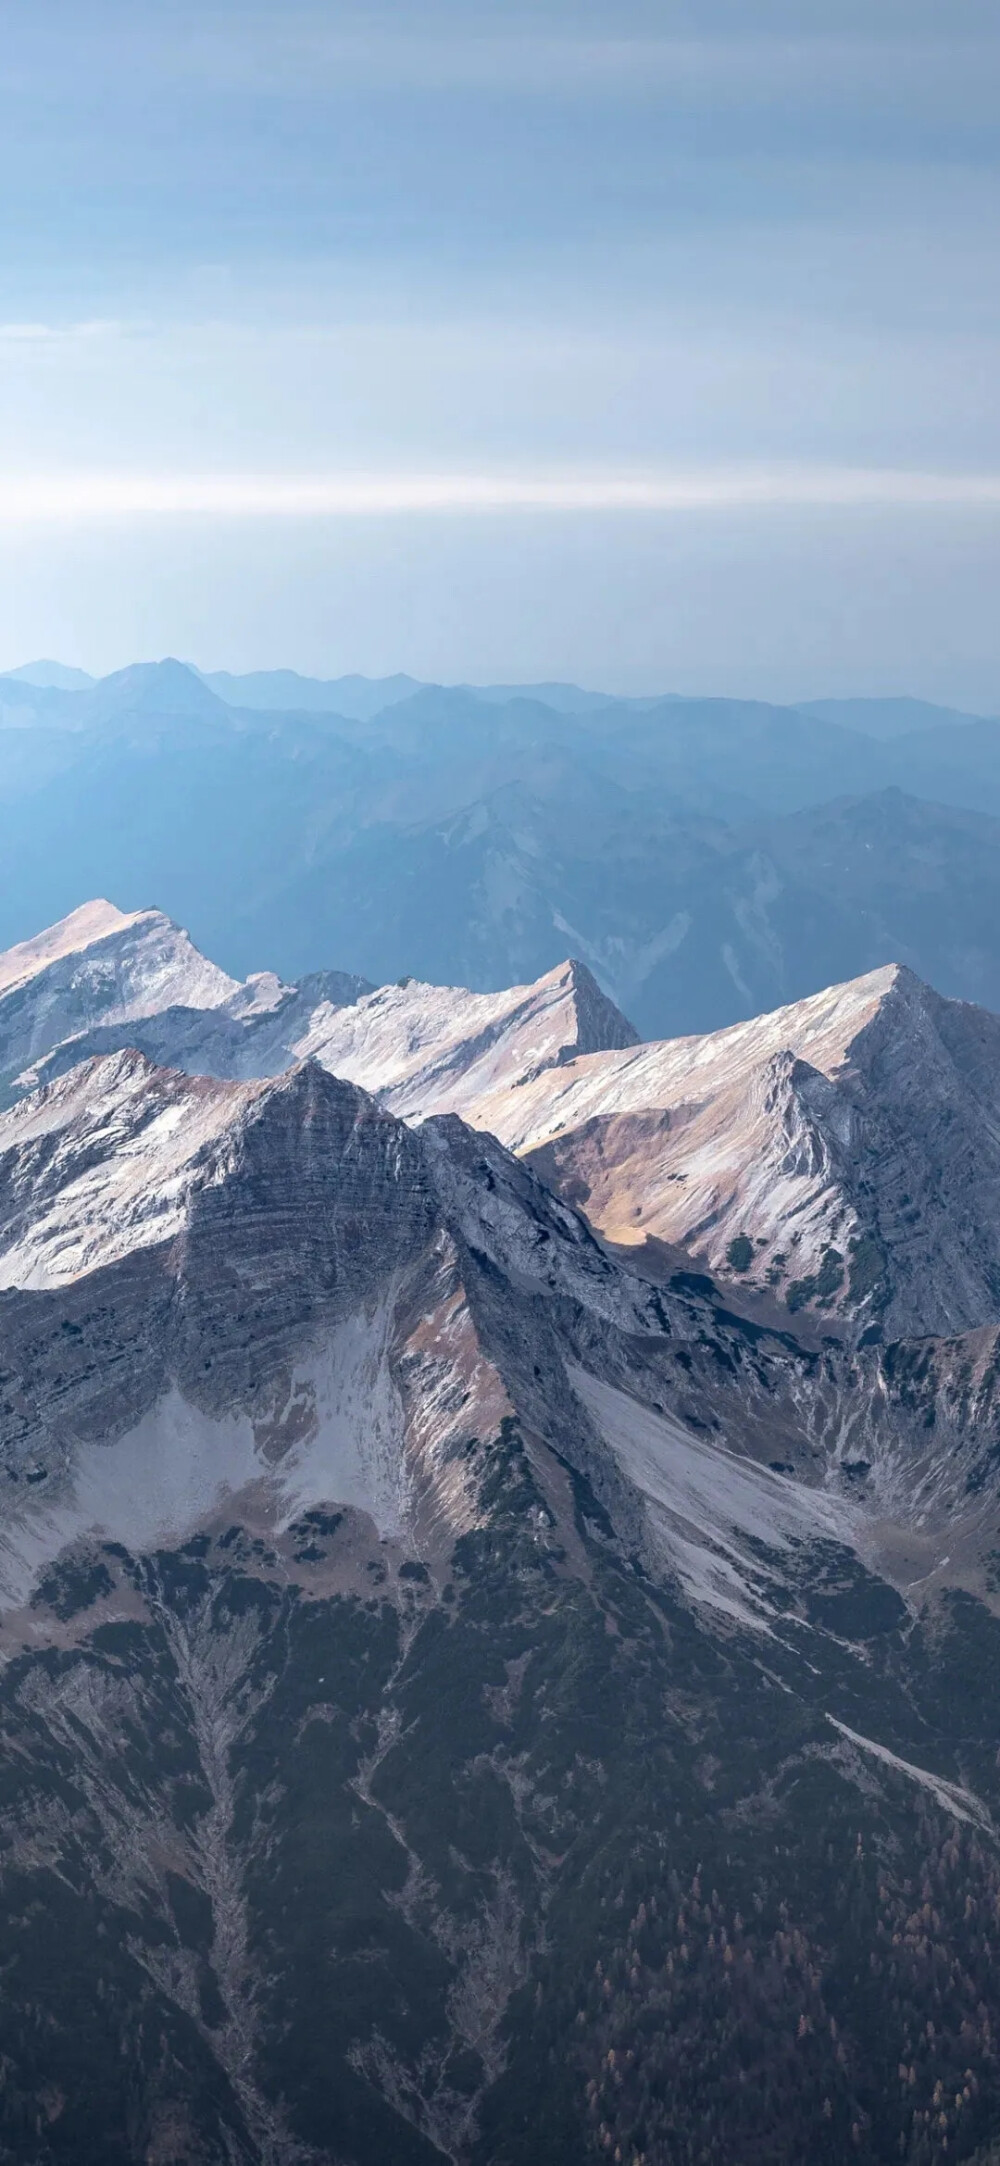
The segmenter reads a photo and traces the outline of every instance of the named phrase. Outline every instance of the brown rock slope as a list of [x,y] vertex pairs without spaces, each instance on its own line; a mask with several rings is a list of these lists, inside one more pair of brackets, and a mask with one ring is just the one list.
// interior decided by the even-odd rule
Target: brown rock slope
[[903,968],[892,967],[721,1033],[586,1057],[506,1094],[495,1093],[466,1108],[466,1118],[495,1130],[615,1242],[655,1239],[689,1248],[708,1268],[773,1290],[793,1308],[841,1314],[892,1336],[959,1331],[987,1324],[1000,1310],[1000,1019],[971,1005],[942,999]]

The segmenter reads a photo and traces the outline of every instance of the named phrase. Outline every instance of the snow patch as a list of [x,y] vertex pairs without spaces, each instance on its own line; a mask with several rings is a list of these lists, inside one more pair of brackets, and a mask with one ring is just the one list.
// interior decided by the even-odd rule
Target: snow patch
[[757,1630],[768,1631],[767,1611],[758,1591],[763,1566],[748,1544],[753,1541],[779,1554],[819,1538],[857,1548],[858,1515],[851,1504],[806,1487],[693,1434],[671,1415],[657,1413],[575,1366],[568,1366],[569,1381],[627,1474],[645,1498],[652,1530],[691,1600],[710,1607]]
[[307,1433],[285,1455],[275,1476],[280,1496],[279,1527],[283,1529],[306,1510],[328,1503],[345,1504],[370,1513],[382,1535],[400,1531],[409,1515],[411,1484],[406,1462],[403,1410],[387,1361],[392,1308],[387,1300],[368,1316],[357,1314],[341,1324],[315,1356],[298,1366],[291,1399],[311,1409]]
[[195,1406],[174,1387],[130,1431],[112,1443],[78,1445],[60,1494],[50,1500],[35,1491],[7,1500],[0,1532],[0,1604],[20,1607],[47,1566],[74,1542],[84,1537],[121,1543],[134,1553],[183,1541],[231,1496],[263,1481],[270,1491],[276,1529],[280,1532],[305,1511],[319,1505],[349,1505],[370,1515],[382,1535],[401,1531],[411,1504],[402,1410],[385,1357],[390,1313],[387,1305],[368,1317],[352,1317],[296,1368],[285,1402],[255,1421],[245,1412],[216,1418]]
[[7,1506],[0,1532],[0,1598],[6,1606],[20,1607],[43,1571],[68,1546],[85,1535],[119,1543],[136,1552],[184,1539],[229,1491],[236,1491],[261,1474],[250,1419],[237,1415],[214,1420],[191,1405],[174,1389],[145,1415],[136,1427],[114,1443],[79,1446],[66,1491],[51,1503],[35,1495]]
[[850,1743],[930,1791],[943,1809],[962,1822],[975,1825],[989,1832],[993,1832],[990,1816],[981,1801],[965,1788],[951,1783],[903,1759],[884,1746],[857,1733],[828,1713],[825,1719]]

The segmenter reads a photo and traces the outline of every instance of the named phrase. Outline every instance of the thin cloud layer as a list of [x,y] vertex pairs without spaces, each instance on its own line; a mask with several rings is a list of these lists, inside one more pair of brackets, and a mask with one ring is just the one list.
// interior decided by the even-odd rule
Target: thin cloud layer
[[[622,518],[707,513],[724,568],[726,513],[764,520],[783,507],[869,520],[875,511],[994,515],[999,468],[1000,23],[982,0],[956,0],[945,21],[933,0],[665,0],[540,0],[498,8],[488,0],[401,0],[378,6],[57,0],[53,9],[8,11],[0,63],[3,96],[0,370],[0,522],[118,526],[121,551],[105,631],[118,611],[124,660],[134,611],[162,610],[152,647],[175,648],[189,557],[169,561],[171,519],[214,522],[217,593],[239,583],[225,522],[390,518],[470,519],[476,586],[462,621],[473,646],[505,646],[504,674],[574,671],[575,563],[567,522],[586,522],[588,559],[602,557],[607,680],[635,667],[635,626],[611,597],[621,573]],[[527,595],[501,625],[497,521],[479,513],[560,514],[545,608],[554,651],[539,658]],[[247,595],[247,633],[286,660],[302,631],[278,558]],[[162,521],[165,571],[152,602],[132,592],[137,560],[124,528],[148,517]],[[883,650],[867,596],[857,595],[873,672],[908,662]],[[976,620],[976,669],[1000,674],[1000,632]],[[970,636],[947,611],[947,579],[935,585],[942,652]],[[742,618],[736,579],[728,635],[756,653],[758,624]],[[15,555],[12,621],[39,605],[40,564],[30,598]],[[685,622],[684,566],[672,570],[670,623]],[[62,585],[53,576],[47,649],[58,648]],[[387,625],[385,667],[414,667]],[[472,657],[456,651],[450,674],[468,674]]]
[[0,520],[8,524],[55,520],[204,515],[213,518],[326,518],[505,511],[553,513],[656,513],[777,507],[821,508],[1000,507],[1000,473],[974,475],[870,469],[790,468],[638,475],[352,474],[304,477],[273,475],[148,476],[108,474],[7,477],[0,479]]

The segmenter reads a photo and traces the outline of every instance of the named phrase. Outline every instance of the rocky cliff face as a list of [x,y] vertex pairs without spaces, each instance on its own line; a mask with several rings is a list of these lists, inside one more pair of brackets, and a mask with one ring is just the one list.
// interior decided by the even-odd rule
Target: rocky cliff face
[[80,908],[63,921],[0,955],[0,1099],[9,1099],[97,1054],[130,1046],[192,1072],[229,1076],[273,1074],[288,1066],[314,1015],[373,991],[367,980],[339,971],[318,972],[298,986],[285,986],[271,973],[259,973],[242,983],[230,977],[196,949],[187,933],[158,910],[124,913],[99,899]]
[[[1000,2109],[999,2004],[988,1952],[1000,1884],[989,1675],[996,1674],[991,1555],[1000,1540],[987,1348],[941,1349],[933,1377],[877,1351],[817,1353],[729,1314],[709,1281],[678,1273],[658,1285],[613,1257],[527,1167],[450,1115],[412,1128],[313,1062],[249,1085],[166,1073],[125,1052],[76,1070],[11,1110],[0,1124],[2,1558],[0,1892],[7,1952],[0,2138],[13,2160],[510,2161],[622,2157],[778,2160],[968,2157]],[[947,1479],[928,1484],[930,1404],[963,1440]]]
[[[1000,1090],[1000,1023],[985,1010],[943,999],[896,965],[706,1038],[643,1045],[582,964],[570,961],[532,985],[489,996],[406,981],[376,990],[342,973],[325,973],[292,989],[265,975],[236,986],[193,951],[186,937],[154,912],[109,927],[106,904],[93,906],[0,962],[0,1051],[14,1092],[68,1072],[84,1058],[135,1045],[152,1060],[197,1074],[249,1079],[276,1075],[306,1057],[361,1085],[410,1122],[453,1111],[523,1154],[614,1243],[676,1246],[759,1298],[886,1337],[974,1329],[994,1318],[1000,1287]],[[86,1031],[75,1028],[84,1010],[102,1015]]]
[[943,1000],[905,970],[893,968],[705,1039],[682,1040],[584,1059],[508,1094],[494,1093],[468,1106],[468,1117],[502,1135],[617,1243],[655,1240],[683,1246],[714,1270],[791,1306],[893,1337],[971,1329],[995,1318],[1000,1298],[1000,1141],[1000,1020],[968,1004]]
[[[973,2158],[1000,2121],[998,1638],[997,1319],[948,1338],[847,1343],[796,1313],[768,1326],[657,1242],[609,1246],[568,1200],[587,1123],[603,1119],[607,1189],[660,1164],[682,1105],[692,1171],[763,1212],[779,1179],[786,1224],[830,1240],[835,1209],[879,1225],[901,1304],[945,1234],[875,1218],[906,1180],[943,1217],[964,1302],[988,1299],[970,1235],[968,1136],[990,1136],[995,1023],[893,975],[716,1040],[643,1048],[573,968],[491,1002],[403,986],[347,1010],[302,989],[340,1059],[377,1066],[409,1120],[315,1058],[248,1080],[159,1068],[126,1044],[71,1066],[0,1114],[0,1907],[5,1966],[0,2023],[0,2156],[35,2166],[379,2165],[576,2166],[582,2161],[941,2166]],[[529,1153],[537,1121],[566,1122],[561,1196],[455,1105],[517,1108]],[[207,1013],[246,1029],[239,989]]]

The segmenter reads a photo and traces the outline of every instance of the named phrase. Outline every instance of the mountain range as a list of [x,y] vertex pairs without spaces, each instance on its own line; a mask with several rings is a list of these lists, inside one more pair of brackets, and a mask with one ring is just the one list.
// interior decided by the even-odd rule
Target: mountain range
[[933,992],[899,964],[708,1036],[646,1044],[579,961],[502,991],[229,974],[160,911],[91,903],[0,956],[0,1726],[0,1911],[4,1952],[0,2157],[37,2162],[530,2166],[613,2160],[643,2166],[986,2163],[1000,2124],[998,1657],[1000,1650],[1000,1318],[996,1194],[998,1017]]
[[724,700],[617,700],[569,686],[424,688],[407,679],[313,681],[278,671],[258,680],[210,679],[172,661],[69,687],[54,665],[0,679],[0,824],[6,876],[0,908],[0,940],[17,943],[78,906],[81,895],[110,893],[129,911],[156,897],[237,980],[263,966],[290,983],[325,967],[331,955],[374,984],[409,973],[486,992],[537,979],[571,951],[584,959],[604,991],[648,1037],[713,1030],[897,961],[945,994],[1000,1008],[993,930],[1000,885],[1000,723],[906,701],[819,703],[803,710]]
[[[378,679],[352,674],[332,679],[311,678],[289,668],[244,673],[192,671],[225,701],[237,708],[258,708],[281,712],[310,710],[365,720],[423,690],[444,689],[402,673]],[[801,701],[796,710],[879,737],[893,737],[951,722],[963,724],[983,717],[910,697],[867,697]],[[460,687],[481,700],[497,705],[525,697],[565,714],[583,714],[618,705],[641,711],[660,704],[655,695],[628,699],[569,683],[549,681],[537,684],[513,684]],[[83,691],[96,689],[101,680],[80,669],[42,659],[7,672],[1,681],[41,690]]]
[[569,960],[534,983],[489,995],[407,979],[380,987],[332,970],[287,986],[265,972],[238,984],[198,953],[186,933],[155,909],[129,915],[98,901],[0,959],[0,1086],[11,1103],[92,1061],[133,1050],[153,1065],[220,1079],[265,1079],[310,1061],[366,1090],[407,1122],[454,1114],[533,1164],[554,1191],[585,1212],[595,1231],[617,1247],[674,1248],[745,1296],[831,1320],[869,1341],[971,1330],[990,1322],[1000,1303],[1000,1021],[986,1009],[940,997],[898,964],[709,1036],[644,1043],[579,961]]

